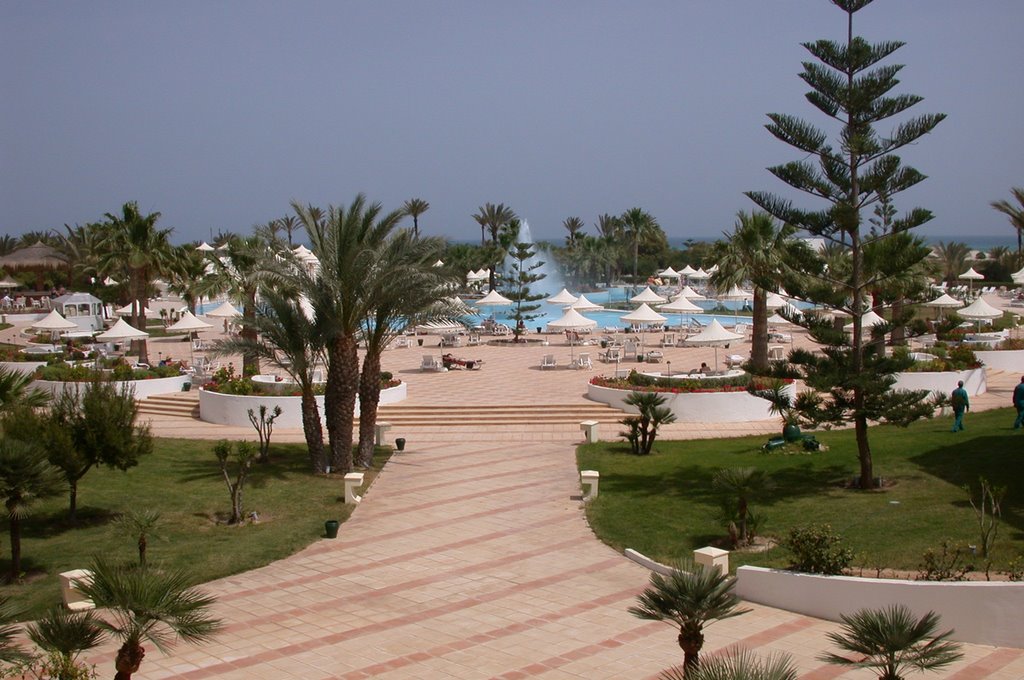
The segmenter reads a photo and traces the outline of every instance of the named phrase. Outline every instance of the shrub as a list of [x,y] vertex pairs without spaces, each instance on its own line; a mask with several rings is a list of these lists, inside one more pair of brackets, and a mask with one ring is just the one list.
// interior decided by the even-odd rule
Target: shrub
[[967,572],[973,570],[973,565],[963,563],[964,550],[961,546],[954,544],[947,538],[941,542],[939,551],[930,548],[923,554],[917,580],[930,581],[964,581]]
[[842,546],[842,538],[828,523],[795,528],[791,529],[789,534],[783,541],[783,545],[793,552],[796,561],[793,567],[796,571],[829,575],[838,575],[844,573],[849,567],[853,559],[853,550]]
[[[757,383],[761,380],[746,373],[741,375],[724,378],[700,379],[684,377],[674,378],[657,377],[641,374],[633,369],[627,377],[594,376],[590,382],[596,386],[641,392],[685,393],[741,392],[749,390],[752,383]],[[792,382],[791,378],[785,382]]]

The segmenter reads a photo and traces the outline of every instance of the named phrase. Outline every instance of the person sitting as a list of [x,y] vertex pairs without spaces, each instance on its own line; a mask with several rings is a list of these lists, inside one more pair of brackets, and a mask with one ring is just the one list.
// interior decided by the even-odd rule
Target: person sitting
[[702,374],[707,374],[711,371],[710,367],[705,363],[707,362],[702,362],[699,371]]

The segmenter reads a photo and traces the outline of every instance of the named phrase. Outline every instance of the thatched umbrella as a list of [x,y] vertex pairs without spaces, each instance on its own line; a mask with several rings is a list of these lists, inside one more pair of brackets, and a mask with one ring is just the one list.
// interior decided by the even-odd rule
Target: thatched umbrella
[[67,267],[68,263],[58,250],[40,241],[34,244],[14,251],[0,258],[0,267],[12,270],[28,270],[36,272],[36,287],[40,290],[43,286],[43,278],[42,271]]

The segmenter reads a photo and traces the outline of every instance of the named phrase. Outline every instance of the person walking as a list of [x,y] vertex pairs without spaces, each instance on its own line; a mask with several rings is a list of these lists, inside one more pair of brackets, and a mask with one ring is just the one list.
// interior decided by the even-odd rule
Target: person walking
[[965,412],[969,410],[969,399],[968,394],[963,387],[964,381],[958,381],[958,387],[954,389],[951,395],[951,403],[955,417],[952,432],[961,431],[965,429],[963,425],[963,419]]
[[1013,404],[1017,411],[1017,416],[1014,425],[1014,429],[1020,429],[1024,424],[1024,376],[1021,377],[1021,382],[1015,387],[1012,398]]

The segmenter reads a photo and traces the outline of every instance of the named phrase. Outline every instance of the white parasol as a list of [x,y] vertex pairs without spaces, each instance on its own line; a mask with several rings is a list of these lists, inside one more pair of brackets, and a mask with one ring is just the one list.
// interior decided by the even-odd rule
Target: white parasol
[[31,325],[33,329],[45,331],[57,332],[79,328],[77,324],[66,319],[56,310],[52,310],[49,314]]
[[121,317],[111,328],[106,331],[95,336],[98,341],[105,342],[124,340],[135,340],[149,337],[148,333],[137,329],[133,327]]
[[630,298],[630,302],[641,303],[658,303],[665,302],[666,298],[656,293],[648,286],[638,294]]
[[2,280],[0,280],[0,289],[11,289],[21,287],[19,286],[23,285],[18,282],[13,280],[9,277],[6,277]]
[[957,277],[960,279],[969,281],[969,294],[973,294],[973,281],[978,280],[985,280],[984,276],[972,268]]
[[711,274],[702,269],[699,269],[689,276],[690,279],[697,281],[702,280],[706,280],[710,278]]
[[560,292],[546,299],[546,302],[551,304],[566,305],[571,305],[577,301],[577,298],[569,292],[564,287]]
[[668,318],[656,312],[645,302],[632,312],[621,317],[621,321],[626,321],[630,323],[638,323],[642,325],[641,342],[641,351],[644,347],[646,329],[648,325],[658,323],[664,323]]
[[[869,329],[875,326],[887,323],[885,319],[872,310],[869,310],[861,316],[861,329]],[[848,332],[852,331],[854,328],[854,323],[850,322],[844,326],[844,330]]]
[[190,364],[194,364],[194,344],[191,337],[192,332],[196,332],[212,328],[214,326],[199,319],[189,311],[186,310],[181,316],[179,320],[165,329],[168,332],[187,332],[189,335],[190,357]]
[[707,327],[699,333],[684,339],[683,346],[711,346],[715,348],[715,370],[718,371],[718,347],[728,347],[729,343],[742,339],[743,335],[731,332],[727,330],[719,323],[717,319],[713,319]]
[[685,312],[691,314],[696,313],[704,313],[703,309],[683,296],[679,296],[672,301],[659,306],[659,311],[676,313],[680,313],[680,328],[682,325],[682,317]]
[[766,307],[770,310],[776,310],[785,307],[789,304],[779,293],[769,292],[766,301]]
[[495,290],[491,290],[483,298],[476,300],[473,304],[479,307],[492,305],[494,306],[507,305],[512,304],[512,301],[499,293]]
[[569,306],[573,309],[579,312],[592,311],[596,311],[604,308],[588,299],[582,293],[579,298]]
[[664,278],[680,278],[680,273],[675,270],[670,266],[663,271],[659,272],[658,276]]
[[203,241],[200,245],[195,248],[195,250],[204,252],[215,251],[214,247],[210,246],[207,242]]
[[[549,328],[557,330],[568,330],[591,329],[597,326],[597,322],[582,315],[573,308],[569,308],[565,312],[562,317],[547,324]],[[570,362],[574,361],[574,337],[571,333],[569,336],[570,352]]]
[[[132,315],[139,304],[136,300],[124,306],[116,309],[113,312],[118,315]],[[139,311],[139,312],[151,317],[152,313],[148,306],[144,306]]]
[[689,300],[702,300],[707,299],[705,296],[695,291],[689,286],[685,286],[679,294],[675,298],[683,297]]
[[1003,315],[1002,311],[992,306],[979,296],[972,304],[959,310],[957,314],[963,318],[977,321],[980,330],[981,320],[991,320],[999,318]]
[[936,307],[939,311],[939,318],[942,319],[942,310],[946,308],[959,308],[965,305],[963,302],[954,298],[948,294],[944,293],[943,295],[936,299],[924,305],[928,307]]

